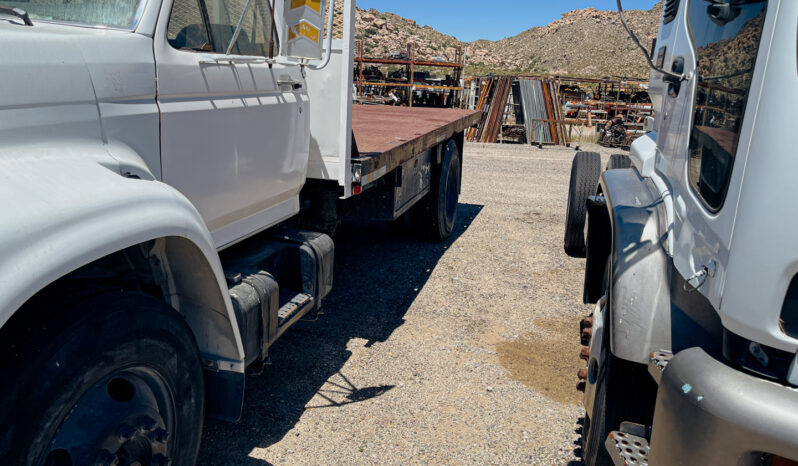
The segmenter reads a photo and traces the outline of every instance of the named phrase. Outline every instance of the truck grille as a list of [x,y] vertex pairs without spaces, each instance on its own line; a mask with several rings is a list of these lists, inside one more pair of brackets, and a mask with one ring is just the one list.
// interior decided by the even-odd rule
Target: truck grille
[[663,9],[663,23],[666,24],[674,20],[677,14],[679,4],[679,0],[666,0]]

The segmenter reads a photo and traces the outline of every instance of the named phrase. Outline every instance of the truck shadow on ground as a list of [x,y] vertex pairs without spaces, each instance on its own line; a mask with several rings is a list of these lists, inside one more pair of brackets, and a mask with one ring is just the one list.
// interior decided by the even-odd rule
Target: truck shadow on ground
[[450,238],[446,242],[437,243],[414,238],[411,232],[393,232],[381,222],[345,221],[336,236],[334,289],[324,301],[323,312],[316,321],[301,321],[270,349],[271,365],[266,366],[261,375],[247,377],[245,402],[241,421],[233,424],[206,419],[199,460],[199,464],[242,464],[262,465],[270,463],[249,456],[253,448],[266,448],[280,441],[294,426],[308,407],[330,409],[375,398],[395,388],[389,384],[359,388],[340,371],[352,354],[347,348],[348,341],[356,338],[367,340],[366,346],[386,340],[404,323],[404,316],[444,253],[467,229],[482,209],[481,205],[459,204],[457,222]]

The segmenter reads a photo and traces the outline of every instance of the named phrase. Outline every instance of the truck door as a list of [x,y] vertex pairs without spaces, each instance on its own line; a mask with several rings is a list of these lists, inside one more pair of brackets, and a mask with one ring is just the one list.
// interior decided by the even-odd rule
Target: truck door
[[269,58],[279,50],[279,38],[275,29],[272,5],[265,0],[176,0],[164,2],[154,44],[158,81],[158,102],[161,113],[161,146],[163,180],[178,189],[191,200],[205,220],[217,247],[222,247],[285,219],[298,211],[298,194],[304,181],[309,151],[308,142],[307,93],[299,66],[274,63]]
[[759,46],[766,20],[767,0],[746,0],[739,2],[713,2],[701,0],[683,2],[670,41],[664,45],[665,68],[691,75],[688,81],[664,83],[666,90],[663,100],[663,120],[659,128],[657,169],[669,182],[674,202],[674,264],[682,276],[695,286],[718,307],[721,297],[736,207],[753,119],[745,116],[753,113],[756,99],[749,100],[754,82],[762,82],[756,67]]

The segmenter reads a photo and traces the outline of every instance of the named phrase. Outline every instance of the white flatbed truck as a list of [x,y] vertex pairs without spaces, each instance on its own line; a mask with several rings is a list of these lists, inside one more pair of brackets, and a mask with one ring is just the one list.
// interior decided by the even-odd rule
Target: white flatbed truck
[[194,464],[205,415],[234,421],[241,413],[246,368],[267,359],[270,345],[301,317],[318,309],[332,285],[333,243],[329,235],[344,214],[392,221],[410,218],[436,239],[446,239],[454,226],[460,183],[464,130],[480,120],[477,112],[363,107],[351,105],[355,1],[345,0],[342,38],[332,38],[333,8],[318,0],[137,0],[61,2],[32,0],[4,2],[0,11],[0,329],[0,464],[67,465],[102,464]]

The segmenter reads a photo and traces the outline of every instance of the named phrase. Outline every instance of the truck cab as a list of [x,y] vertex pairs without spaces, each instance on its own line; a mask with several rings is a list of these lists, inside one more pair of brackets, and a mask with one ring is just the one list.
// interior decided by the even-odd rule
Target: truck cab
[[798,459],[798,395],[798,335],[793,324],[798,252],[791,240],[798,228],[787,213],[796,194],[789,174],[797,167],[785,136],[795,125],[785,110],[794,104],[798,78],[796,62],[796,2],[775,0],[736,1],[666,0],[655,49],[650,52],[654,67],[672,72],[672,77],[653,69],[649,88],[656,116],[652,131],[632,143],[628,164],[600,171],[596,155],[578,155],[571,175],[590,185],[589,192],[572,189],[587,213],[581,253],[586,257],[585,302],[597,304],[594,313],[582,322],[587,368],[579,375],[584,379],[586,424],[583,442],[587,464],[795,464]]
[[[227,246],[296,214],[309,159],[309,103],[307,85],[298,57],[288,57],[289,45],[280,42],[283,15],[266,0],[247,2],[177,0],[173,2],[121,2],[111,7],[101,1],[75,5],[46,2],[11,2],[10,6],[25,8],[35,26],[26,26],[14,18],[3,18],[5,89],[14,90],[14,99],[32,106],[25,116],[15,115],[15,123],[0,129],[11,142],[61,142],[64,138],[82,139],[117,161],[128,176],[165,182],[186,197],[196,208],[211,232],[215,248]],[[58,56],[64,63],[55,72],[53,58]],[[33,135],[21,139],[17,127]],[[71,120],[73,125],[53,123]],[[315,13],[309,6],[300,8]]]

